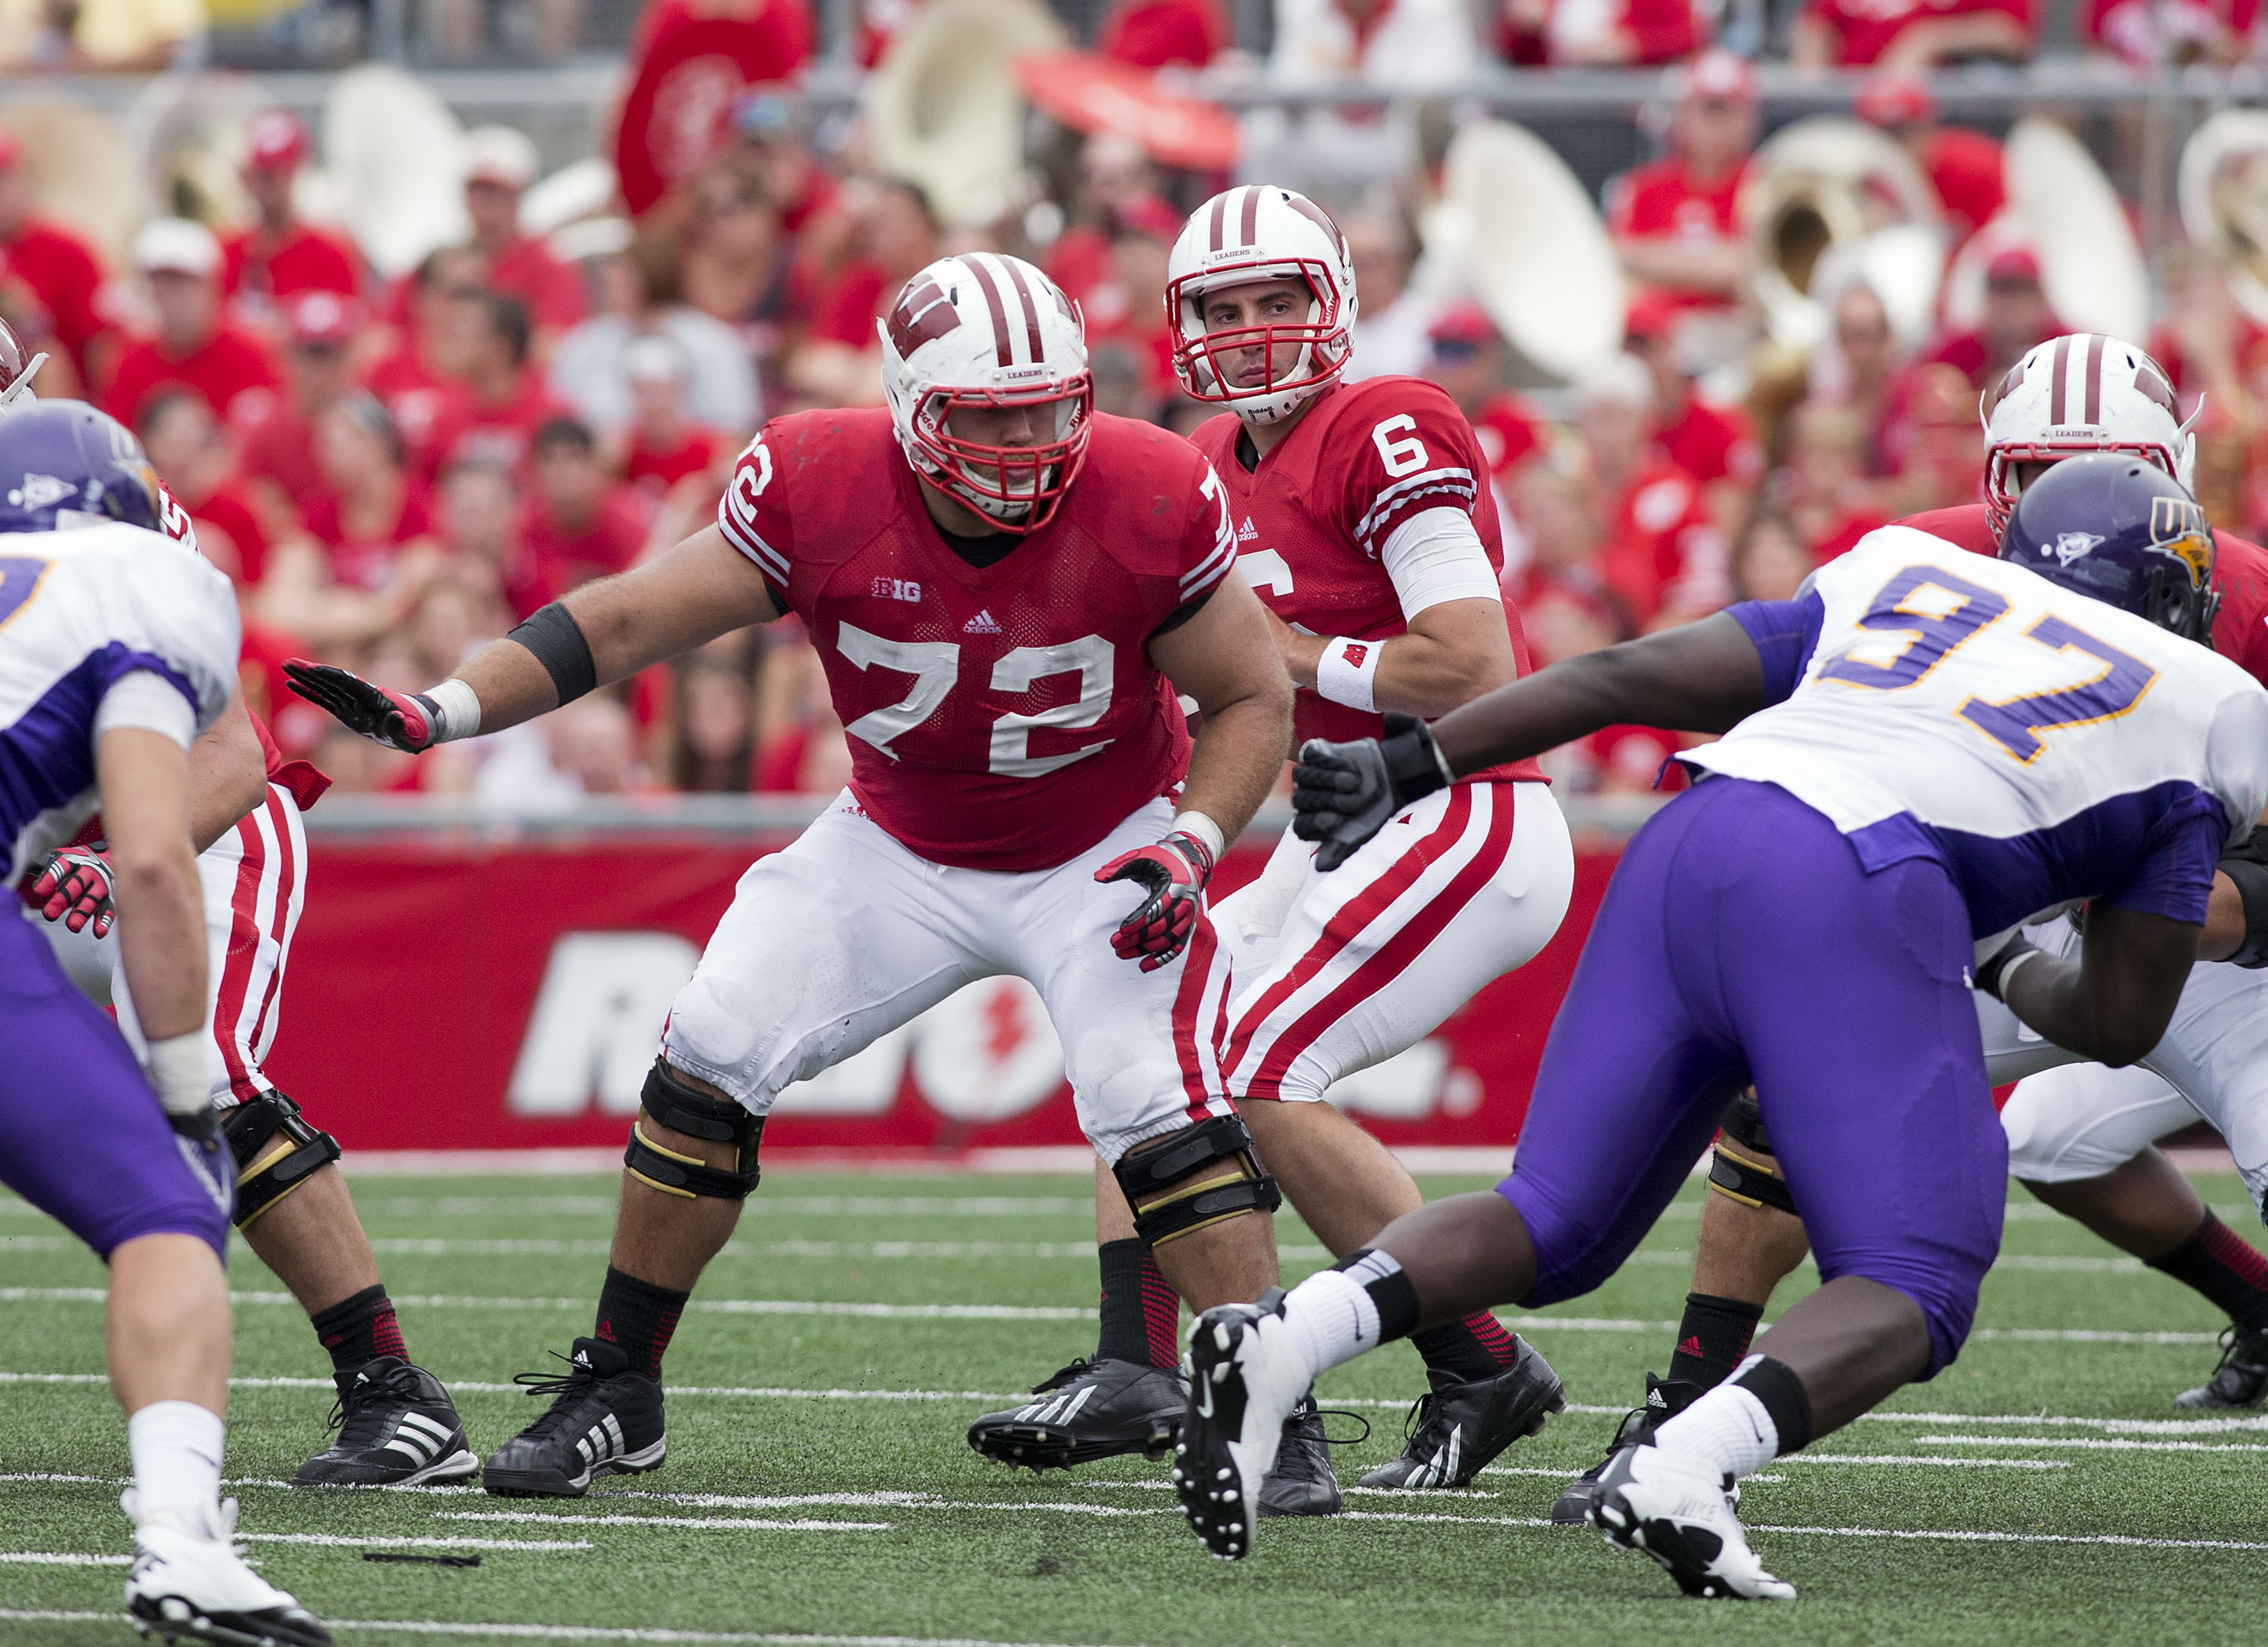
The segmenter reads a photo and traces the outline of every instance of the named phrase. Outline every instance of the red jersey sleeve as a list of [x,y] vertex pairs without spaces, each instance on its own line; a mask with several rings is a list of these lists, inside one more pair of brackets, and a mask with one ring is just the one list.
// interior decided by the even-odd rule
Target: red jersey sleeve
[[784,485],[776,484],[774,457],[766,445],[767,429],[741,453],[718,506],[718,524],[727,542],[754,562],[783,604],[791,582],[792,539]]
[[1210,596],[1235,564],[1235,534],[1228,513],[1226,494],[1210,462],[1201,456],[1197,460],[1202,471],[1197,506],[1190,512],[1177,558],[1177,581],[1173,611],[1192,607]]
[[1398,379],[1360,387],[1366,404],[1350,408],[1331,432],[1336,449],[1321,464],[1322,474],[1336,472],[1343,483],[1340,522],[1360,553],[1374,561],[1395,530],[1413,515],[1446,506],[1472,514],[1488,470],[1479,446],[1463,416],[1441,389],[1417,380]]

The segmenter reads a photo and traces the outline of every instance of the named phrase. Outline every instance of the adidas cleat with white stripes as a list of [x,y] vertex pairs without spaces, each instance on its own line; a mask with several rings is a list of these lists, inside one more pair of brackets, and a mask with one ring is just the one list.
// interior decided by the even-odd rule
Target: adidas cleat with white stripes
[[1563,1383],[1543,1356],[1516,1335],[1514,1364],[1493,1377],[1439,1387],[1418,1400],[1406,1429],[1407,1444],[1401,1455],[1361,1477],[1364,1488],[1416,1490],[1463,1488],[1514,1442],[1541,1431],[1550,1414],[1565,1409]]
[[1033,1388],[1035,1400],[1017,1407],[979,1416],[970,1426],[967,1438],[974,1450],[1001,1463],[1034,1469],[1064,1468],[1138,1451],[1153,1459],[1164,1459],[1173,1444],[1186,1396],[1179,1373],[1123,1359],[1081,1357]]
[[534,1393],[551,1394],[552,1405],[541,1417],[490,1457],[482,1472],[482,1484],[490,1494],[505,1496],[578,1497],[585,1494],[593,1480],[607,1474],[643,1473],[659,1467],[666,1457],[662,1391],[656,1380],[630,1370],[627,1354],[614,1343],[585,1337],[576,1340],[563,1375],[519,1374],[514,1379]]
[[1300,1407],[1311,1381],[1288,1342],[1279,1289],[1272,1289],[1261,1304],[1224,1305],[1204,1312],[1192,1332],[1185,1361],[1190,1389],[1175,1447],[1173,1480],[1185,1515],[1209,1551],[1220,1560],[1241,1560],[1250,1553],[1263,1485],[1276,1461],[1287,1421]]
[[1626,1445],[1612,1456],[1599,1480],[1588,1518],[1611,1544],[1647,1555],[1690,1596],[1714,1599],[1793,1599],[1796,1590],[1768,1571],[1749,1547],[1728,1496],[1729,1480],[1705,1459],[1663,1451],[1649,1440]]
[[342,1390],[331,1422],[340,1433],[330,1447],[304,1463],[292,1478],[294,1486],[410,1487],[462,1480],[480,1468],[447,1391],[431,1374],[400,1358],[383,1355],[364,1365]]

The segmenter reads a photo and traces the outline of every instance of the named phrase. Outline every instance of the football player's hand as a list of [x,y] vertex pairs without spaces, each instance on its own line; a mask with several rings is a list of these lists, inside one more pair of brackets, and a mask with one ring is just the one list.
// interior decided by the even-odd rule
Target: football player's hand
[[1182,952],[1204,909],[1204,891],[1213,868],[1213,857],[1204,844],[1185,831],[1175,831],[1153,845],[1121,855],[1094,872],[1097,883],[1132,881],[1148,889],[1150,896],[1120,924],[1112,935],[1113,950],[1122,959],[1138,960],[1141,971],[1151,971],[1169,964]]
[[1425,723],[1415,716],[1390,713],[1385,717],[1386,737],[1344,743],[1309,739],[1300,750],[1294,773],[1294,832],[1300,838],[1321,843],[1315,863],[1323,871],[1334,870],[1378,831],[1397,809],[1454,781]]
[[108,935],[114,921],[110,865],[105,854],[87,848],[60,851],[49,858],[31,886],[26,899],[49,922],[61,921],[74,934],[92,926],[92,935],[99,940]]
[[441,715],[433,699],[423,694],[400,694],[380,687],[343,668],[296,658],[285,661],[283,668],[294,692],[331,714],[349,729],[381,744],[408,753],[418,753],[435,742]]
[[2006,1003],[2005,987],[2007,980],[2022,963],[2044,952],[2018,932],[1985,960],[1973,968],[1972,975],[1976,989]]

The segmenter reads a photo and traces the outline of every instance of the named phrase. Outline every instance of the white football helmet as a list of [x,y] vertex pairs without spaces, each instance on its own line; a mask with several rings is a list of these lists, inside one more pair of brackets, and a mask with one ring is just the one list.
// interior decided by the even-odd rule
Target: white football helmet
[[[1345,238],[1329,215],[1300,194],[1272,185],[1243,185],[1218,195],[1189,217],[1170,254],[1165,300],[1176,375],[1186,394],[1201,402],[1226,405],[1248,424],[1269,424],[1286,417],[1338,377],[1351,355],[1359,304],[1354,273]],[[1312,296],[1304,322],[1208,331],[1201,310],[1203,295],[1216,289],[1274,278],[1304,280]],[[1272,349],[1296,342],[1300,351],[1290,369],[1248,388],[1235,387],[1232,367],[1221,358],[1253,349]]]
[[34,400],[33,380],[48,357],[44,352],[28,355],[17,336],[4,321],[0,321],[0,410]]
[[2004,532],[2021,487],[2014,466],[2027,462],[2051,462],[2075,454],[2108,452],[2137,455],[2161,469],[2186,488],[2193,486],[2195,414],[2184,422],[2168,375],[2142,348],[2099,334],[2072,334],[2037,344],[1979,399],[1986,443],[1985,501],[1995,536]]
[[[916,470],[1007,532],[1028,533],[1049,521],[1081,467],[1091,432],[1094,395],[1082,321],[1075,306],[1038,269],[1017,257],[971,252],[935,261],[906,282],[887,317],[878,321],[885,392],[901,447]],[[1027,409],[1036,439],[1022,444],[990,444],[953,432],[956,410],[1012,410]]]

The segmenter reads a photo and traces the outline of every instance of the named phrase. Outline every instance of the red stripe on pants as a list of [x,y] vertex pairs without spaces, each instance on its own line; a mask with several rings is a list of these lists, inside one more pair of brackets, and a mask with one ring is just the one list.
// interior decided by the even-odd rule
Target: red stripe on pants
[[239,1051],[236,1027],[241,1017],[258,954],[260,934],[257,920],[258,897],[267,859],[255,814],[242,818],[235,827],[240,855],[232,907],[230,935],[222,957],[222,975],[213,1011],[212,1033],[217,1042],[232,1090],[239,1103],[258,1096],[262,1089],[254,1082]]
[[[1199,1017],[1218,944],[1209,913],[1199,918],[1182,961],[1183,971],[1172,1012],[1172,1033],[1188,1103],[1186,1110],[1193,1120],[1203,1120],[1214,1112],[1214,1097],[1206,1088],[1202,1056],[1197,1043]],[[1218,1028],[1212,1044],[1219,1048]],[[1223,1012],[1227,991],[1222,990]]]
[[247,1043],[256,1052],[273,1013],[285,960],[284,947],[289,934],[291,908],[298,875],[285,801],[272,787],[266,805],[276,831],[278,854],[274,915],[271,936],[276,947],[276,964],[270,969],[259,1014]]

